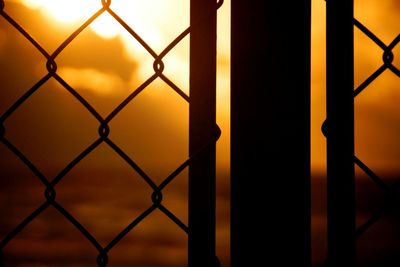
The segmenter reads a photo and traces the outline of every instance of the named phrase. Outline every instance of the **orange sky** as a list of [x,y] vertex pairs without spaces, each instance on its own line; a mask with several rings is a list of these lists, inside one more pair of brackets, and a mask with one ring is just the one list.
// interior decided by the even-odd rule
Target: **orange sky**
[[[399,125],[400,119],[400,111],[396,106],[400,96],[399,88],[400,84],[399,78],[387,69],[380,77],[376,80],[360,95],[355,100],[355,126],[356,154],[363,160],[382,173],[400,171],[400,144],[398,136],[400,129]],[[325,119],[325,19],[325,2],[313,0],[313,10],[312,61],[312,160],[313,169],[319,173],[325,169],[325,140],[320,131],[320,127]],[[394,0],[377,1],[373,0],[357,0],[355,4],[355,17],[377,35],[387,46],[399,34],[400,16],[400,6],[398,1]],[[361,83],[383,64],[382,57],[383,52],[380,48],[357,29],[355,29],[355,87]],[[395,62],[399,63],[399,44],[395,50]]]
[[[122,98],[153,74],[153,57],[136,41],[108,14],[104,13],[83,34],[56,59],[59,65],[59,74],[85,97],[104,98]],[[160,53],[172,40],[189,26],[189,2],[185,0],[155,1],[113,1],[112,9],[134,29],[151,47],[156,53]],[[12,0],[11,2],[20,2],[32,10],[24,15],[16,13],[16,18],[49,52],[53,51],[68,35],[72,30],[76,28],[101,7],[100,1],[85,1],[86,5],[81,8],[81,1]],[[229,169],[229,37],[229,1],[219,10],[218,51],[218,121],[223,131],[219,144],[219,163],[225,169]],[[164,74],[177,84],[179,88],[188,94],[189,74],[189,64],[188,60],[189,50],[189,39],[185,38],[182,42],[175,47],[163,60],[166,66]],[[125,68],[123,78],[120,73],[99,66],[101,59],[93,59],[100,53],[104,54],[104,51],[90,51],[88,56],[81,53],[89,53],[77,47],[88,46],[90,31],[107,42],[119,43],[118,57],[120,62],[119,67],[107,60],[110,66],[120,70]],[[39,16],[39,21],[51,21],[55,26],[46,36],[41,28],[23,22],[28,22],[27,16]],[[172,90],[163,83],[158,83],[152,90],[151,97],[162,97],[166,90]],[[135,68],[122,65],[121,61],[134,64]],[[37,66],[42,75],[44,70],[41,62]],[[74,61],[89,61],[80,65]],[[97,108],[102,109],[94,100],[93,105]],[[176,104],[172,103],[171,107],[173,110]],[[109,53],[115,53],[116,48]],[[130,73],[125,73],[130,69]]]
[[[130,36],[116,23],[106,18],[83,32],[56,59],[58,66],[57,73],[79,92],[102,116],[106,116],[138,86],[154,73],[152,66],[154,59]],[[50,179],[92,142],[98,138],[98,122],[62,87],[51,79],[5,121],[7,138],[14,144]],[[151,203],[151,191],[120,157],[105,145],[101,145],[70,172],[57,189],[59,201],[105,244],[142,209]],[[159,183],[188,157],[188,103],[158,78],[110,122],[111,131],[110,138],[126,152],[153,179]],[[28,1],[12,0],[6,2],[6,11],[51,54],[87,17],[85,12],[76,11],[76,5],[83,1]],[[219,24],[218,93],[218,120],[223,132],[218,145],[219,184],[218,203],[218,239],[219,254],[225,266],[227,261],[229,236],[228,217],[229,119],[229,28],[229,0],[220,10]],[[4,20],[0,18],[0,78],[4,89],[0,93],[0,115],[4,112],[29,88],[46,74],[46,60],[13,29]],[[157,1],[158,7],[151,8],[148,1],[123,1],[113,0],[113,10],[131,25],[154,50],[158,53],[188,26],[189,5],[187,0]],[[128,236],[125,245],[136,246],[137,255],[133,257],[122,244],[113,254],[115,260],[152,260],[142,252],[150,247],[154,253],[153,259],[178,266],[185,261],[185,235],[163,215],[154,214],[139,229]],[[1,192],[0,212],[9,216],[9,220],[1,222],[0,237],[24,217],[25,211],[30,211],[42,202],[42,188],[16,157],[4,147],[0,145],[0,167],[2,176],[0,188],[13,188],[11,193]],[[40,258],[43,239],[37,239],[37,235],[46,235],[43,226],[54,220],[59,223],[51,229],[65,240],[63,219],[50,210],[39,217],[38,222],[31,225],[7,250],[18,259],[21,251],[27,250],[25,257]],[[177,84],[184,92],[188,92],[188,67],[189,39],[187,38],[164,58],[165,66],[164,74]],[[187,222],[186,171],[165,190],[165,203],[182,221]],[[96,5],[88,7],[89,14],[99,9],[98,1],[92,1]],[[132,188],[129,194],[135,193],[134,199],[118,192],[126,192],[127,187]],[[66,253],[55,248],[49,257]],[[27,197],[21,203],[15,196],[22,193]],[[78,246],[90,258],[92,253],[89,249]],[[67,243],[68,253],[72,253],[74,244]],[[74,201],[74,191],[82,202]],[[114,212],[114,206],[121,207],[121,212]],[[99,26],[102,21],[107,25],[106,30]],[[71,11],[72,19],[65,16]],[[156,235],[162,237],[155,242]],[[65,230],[69,235],[71,228]],[[118,223],[113,220],[117,215]],[[72,10],[67,5],[75,6]],[[56,20],[55,15],[62,15]]]
[[[105,14],[80,36],[57,57],[58,73],[97,109],[104,117],[133,90],[153,73],[152,65],[154,60],[122,27]],[[97,137],[98,122],[72,97],[56,82],[49,82],[6,121],[7,135],[29,158],[51,177]],[[178,95],[158,79],[111,122],[111,138],[131,156],[156,180],[160,180],[187,157],[188,105]],[[362,93],[355,101],[356,152],[359,157],[380,173],[399,171],[400,149],[400,111],[397,106],[400,99],[399,78],[387,70]],[[82,0],[11,0],[6,2],[6,11],[28,31],[50,54],[79,25],[100,7],[100,1],[83,1],[89,5],[82,8]],[[113,0],[112,8],[118,14],[141,35],[146,42],[158,53],[189,25],[188,0],[142,0],[132,1]],[[15,100],[47,73],[45,59],[2,19],[0,19],[0,78],[4,89],[0,93],[0,115],[4,112]],[[218,143],[219,186],[223,196],[220,216],[224,218],[224,225],[220,225],[218,233],[226,243],[219,244],[225,254],[229,230],[226,225],[229,172],[229,54],[229,23],[230,1],[226,0],[219,12],[218,27],[218,122],[222,130],[222,136]],[[320,131],[321,125],[325,118],[325,0],[313,0],[312,31],[312,129],[312,168],[315,173],[323,173],[325,168],[325,141]],[[355,16],[388,44],[399,34],[400,16],[400,2],[396,0],[356,0]],[[359,84],[382,64],[382,51],[355,28],[355,84]],[[187,38],[165,57],[165,74],[173,80],[184,92],[188,93],[189,39]],[[98,165],[105,169],[124,168],[119,158],[110,156],[110,150],[102,147],[80,165],[82,171]],[[21,167],[13,155],[0,145],[1,168]],[[400,44],[394,50],[396,67],[400,68]],[[80,207],[76,211],[83,213],[84,208]]]
[[[142,81],[151,75],[153,58],[118,24],[107,14],[103,14],[90,28],[98,37],[121,43],[121,59],[127,62],[132,62],[136,67],[122,79],[120,74],[99,68],[95,60],[84,66],[71,66],[71,60],[75,60],[79,49],[68,49],[59,56],[60,67],[58,73],[75,88],[82,88],[82,95],[93,94],[101,98],[123,96]],[[395,90],[391,89],[374,90],[374,88],[394,88],[398,86],[398,78],[388,70],[381,76],[355,101],[356,109],[356,151],[364,159],[382,170],[396,170],[400,156],[397,152],[396,127],[387,121],[391,115],[386,119],[378,113],[392,113],[396,116],[395,106],[391,107],[390,102],[397,97]],[[182,0],[156,1],[156,8],[151,4],[155,1],[121,1],[113,1],[113,10],[137,30],[156,52],[160,52],[170,41],[188,26],[188,1]],[[312,165],[314,170],[323,171],[325,164],[325,141],[320,132],[320,127],[325,117],[325,47],[324,1],[313,0],[313,4],[312,69]],[[229,1],[219,10],[218,53],[218,121],[223,131],[222,137],[219,142],[219,163],[227,170],[229,166],[229,38]],[[57,32],[51,33],[59,36],[56,41],[50,42],[39,33],[35,36],[51,52],[68,34],[60,35],[60,28],[68,32],[79,25],[101,6],[98,1],[87,1],[85,7],[75,8],[81,5],[81,1],[14,0],[10,2],[20,1],[36,12],[51,20],[56,18]],[[398,33],[395,25],[399,25],[399,7],[395,0],[375,1],[355,1],[355,16],[378,35],[387,45]],[[355,85],[359,84],[382,64],[381,57],[382,52],[377,46],[356,29],[355,34]],[[165,58],[166,68],[165,72],[183,91],[188,92],[188,37]],[[165,88],[162,83],[151,91],[154,96],[160,95]],[[386,134],[389,137],[377,142],[378,136]],[[131,8],[125,8],[127,3]],[[169,10],[170,5],[175,8]],[[371,116],[365,114],[373,112]]]

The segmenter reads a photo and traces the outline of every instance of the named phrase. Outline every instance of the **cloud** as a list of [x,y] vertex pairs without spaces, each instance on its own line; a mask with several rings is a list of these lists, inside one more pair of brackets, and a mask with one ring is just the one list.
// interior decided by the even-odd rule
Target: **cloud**
[[117,75],[103,72],[97,69],[91,68],[85,68],[83,69],[67,67],[62,67],[59,71],[60,76],[64,78],[72,87],[77,88],[88,90],[98,95],[104,96],[120,94],[125,91],[127,91],[123,89],[127,87],[123,80]]

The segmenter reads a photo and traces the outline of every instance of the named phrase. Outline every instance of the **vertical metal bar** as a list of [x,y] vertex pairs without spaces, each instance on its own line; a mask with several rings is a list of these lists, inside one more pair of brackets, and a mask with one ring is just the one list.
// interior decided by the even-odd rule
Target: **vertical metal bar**
[[215,144],[216,118],[216,0],[191,0],[190,20],[191,24],[190,47],[190,78],[189,153],[193,157],[189,169],[189,267],[195,267],[216,266],[215,237],[215,221],[216,217],[215,196],[216,149]]
[[231,81],[231,197],[232,267],[242,267],[263,265],[296,266],[311,266],[310,187],[310,25],[311,0],[290,1],[256,0],[249,2],[245,0],[232,0]]
[[328,197],[328,259],[331,266],[355,266],[356,245],[355,240],[355,194],[354,161],[354,103],[353,92],[354,88],[353,29],[353,1],[333,1],[327,1],[327,125],[327,159]]

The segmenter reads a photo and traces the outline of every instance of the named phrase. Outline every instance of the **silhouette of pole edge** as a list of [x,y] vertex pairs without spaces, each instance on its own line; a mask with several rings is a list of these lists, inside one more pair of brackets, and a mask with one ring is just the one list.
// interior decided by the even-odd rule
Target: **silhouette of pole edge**
[[189,152],[191,159],[189,167],[189,234],[188,255],[189,267],[214,267],[218,266],[215,249],[216,207],[216,148],[215,143],[216,121],[216,18],[217,6],[215,0],[191,0],[190,15],[191,30],[190,37],[190,94],[189,117]]
[[328,266],[355,266],[356,262],[355,217],[355,186],[354,151],[354,66],[353,1],[327,1],[327,119],[326,123],[327,147],[328,221]]

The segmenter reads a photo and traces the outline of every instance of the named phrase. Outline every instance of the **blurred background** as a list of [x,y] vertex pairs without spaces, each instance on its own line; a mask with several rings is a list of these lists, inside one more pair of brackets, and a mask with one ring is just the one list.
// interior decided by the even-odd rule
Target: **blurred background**
[[[400,112],[398,105],[400,98],[400,78],[390,70],[386,70],[355,98],[355,154],[388,185],[395,184],[400,177],[400,141],[399,137],[400,129]],[[325,2],[312,0],[312,89],[311,93],[312,105],[311,119],[312,183],[312,205],[313,209],[312,226],[312,236],[313,264],[320,267],[326,258],[327,249],[326,238],[326,150],[325,141],[320,129],[326,115],[325,108],[326,72],[325,43]],[[357,239],[358,266],[397,266],[400,260],[399,225],[399,210],[396,202],[393,209],[385,213],[381,219]],[[378,37],[384,44],[389,45],[400,33],[400,2],[395,0],[376,1],[372,0],[354,0],[354,17]],[[355,26],[354,31],[354,60],[355,89],[383,65],[383,50]],[[386,199],[384,192],[356,166],[356,186],[357,226],[364,224],[382,205]],[[400,68],[400,48],[398,44],[393,50],[394,58],[393,65]]]
[[[98,18],[63,50],[56,59],[57,73],[105,118],[126,98],[154,74],[152,55],[115,20],[107,12]],[[95,237],[104,247],[138,216],[152,205],[152,188],[117,154],[104,142],[74,167],[56,187],[57,201]],[[67,165],[98,138],[99,121],[57,81],[51,78],[5,120],[6,138],[20,151],[50,180],[54,179]],[[110,123],[110,139],[124,151],[158,185],[188,158],[188,103],[159,77],[154,81],[119,113]],[[5,262],[10,266],[96,266],[97,251],[59,212],[50,206],[9,243],[4,250]],[[110,266],[187,266],[187,235],[161,211],[155,211],[126,236],[109,254]],[[102,7],[101,1],[91,0],[13,0],[5,2],[5,12],[23,28],[51,55],[74,31]],[[229,240],[229,28],[229,1],[219,10],[218,31],[218,122],[223,132],[218,144],[218,253],[224,266],[228,266]],[[0,17],[0,114],[4,114],[21,96],[47,74],[46,58],[15,29],[4,18]],[[158,55],[189,26],[190,1],[184,0],[128,1],[114,0],[111,7]],[[0,149],[0,240],[44,202],[43,193],[45,188],[38,178],[2,143]],[[163,58],[165,66],[164,74],[185,93],[189,94],[189,35]],[[187,225],[187,169],[163,190],[163,204]]]
[[[95,108],[104,118],[138,87],[154,74],[152,56],[116,21],[109,14],[103,13],[56,57],[57,73]],[[134,219],[151,205],[152,190],[138,174],[106,144],[102,144],[91,153],[66,175],[56,187],[58,202],[75,217],[105,246]],[[4,121],[7,139],[16,147],[50,180],[57,176],[69,163],[98,138],[98,121],[57,81],[50,79]],[[160,79],[156,79],[118,114],[110,123],[110,139],[123,150],[158,184],[188,158],[188,103]],[[400,143],[399,77],[387,70],[355,99],[356,154],[388,183],[394,182],[399,175]],[[53,208],[49,208],[29,225],[5,247],[4,255],[7,266],[96,266],[97,251],[80,233]],[[311,119],[312,147],[312,192],[313,266],[320,266],[326,258],[326,180],[325,141],[320,129],[325,117],[325,0],[312,0],[312,114]],[[217,120],[222,132],[217,148],[217,250],[223,267],[229,267],[229,165],[230,1],[226,0],[218,12]],[[155,211],[110,251],[110,266],[185,266],[187,261],[187,235],[161,212]],[[101,0],[5,0],[5,12],[23,27],[50,54],[82,24],[101,8]],[[0,116],[6,112],[15,101],[47,74],[46,58],[4,19],[0,16]],[[189,26],[189,0],[113,0],[111,7],[158,54]],[[0,240],[43,203],[44,184],[11,152],[0,143]],[[360,266],[377,266],[376,262],[384,258],[389,259],[400,255],[400,230],[394,213],[386,216],[359,239]],[[400,2],[396,0],[355,0],[355,17],[371,30],[387,45],[399,34],[400,16]],[[359,85],[382,65],[382,49],[355,28],[355,86]],[[189,35],[166,55],[164,74],[187,94],[189,86]],[[377,208],[383,200],[383,193],[357,169],[357,190],[358,224],[362,224]],[[181,220],[187,224],[187,170],[165,188],[163,204]],[[395,67],[400,68],[400,45],[393,50]]]

